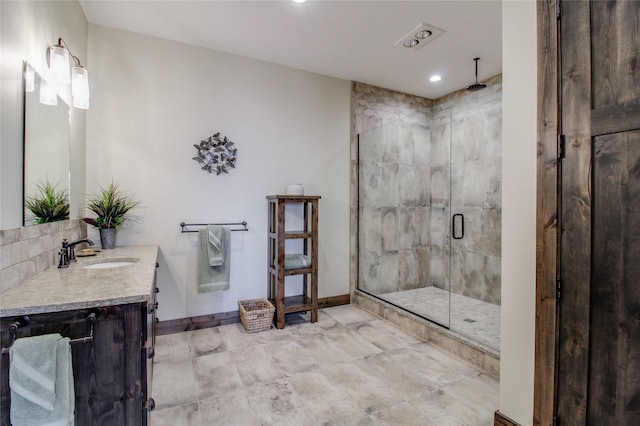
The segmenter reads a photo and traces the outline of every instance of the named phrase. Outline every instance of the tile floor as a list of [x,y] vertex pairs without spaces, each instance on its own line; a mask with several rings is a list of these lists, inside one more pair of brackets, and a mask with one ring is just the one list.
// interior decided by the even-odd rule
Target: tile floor
[[151,419],[153,426],[208,425],[240,426],[259,425],[492,425],[494,412],[498,404],[498,381],[480,370],[431,344],[422,342],[386,321],[372,315],[354,305],[345,305],[319,311],[319,322],[293,321],[282,330],[271,330],[252,334],[246,333],[240,323],[157,337],[153,381],[153,396],[157,405]]
[[500,348],[500,306],[478,300],[431,286],[423,288],[380,294],[376,296],[416,314],[444,325],[449,325],[451,331],[499,352]]

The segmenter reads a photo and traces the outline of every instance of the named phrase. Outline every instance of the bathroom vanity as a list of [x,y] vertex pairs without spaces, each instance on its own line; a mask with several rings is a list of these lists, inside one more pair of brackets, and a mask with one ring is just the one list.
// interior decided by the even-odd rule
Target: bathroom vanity
[[[157,245],[118,248],[103,251],[92,257],[79,257],[77,262],[64,269],[51,268],[0,294],[0,340],[3,348],[9,348],[14,338],[12,330],[17,326],[15,338],[55,333],[71,338],[75,396],[75,425],[149,425],[149,413],[154,407],[151,390],[155,313],[157,307],[155,281]],[[10,425],[9,355],[3,349],[0,374],[1,412],[0,425]]]

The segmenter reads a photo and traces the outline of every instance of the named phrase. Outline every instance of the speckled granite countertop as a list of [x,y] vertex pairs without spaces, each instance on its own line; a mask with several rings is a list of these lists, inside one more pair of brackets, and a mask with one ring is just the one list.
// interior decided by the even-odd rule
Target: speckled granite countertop
[[[153,284],[158,248],[157,244],[140,246],[122,247],[101,251],[95,256],[77,258],[78,262],[64,269],[53,267],[12,288],[0,293],[0,317],[64,311],[149,301]],[[139,259],[131,265],[112,268],[86,269],[82,267],[90,264],[104,262],[108,260],[129,261]]]

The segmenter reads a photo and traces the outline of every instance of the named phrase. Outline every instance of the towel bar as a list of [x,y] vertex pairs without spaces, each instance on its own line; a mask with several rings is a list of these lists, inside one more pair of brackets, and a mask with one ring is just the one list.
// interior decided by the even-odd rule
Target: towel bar
[[[9,347],[2,347],[1,351],[1,355],[8,354],[10,348],[17,338],[17,329],[28,325],[31,319],[27,316],[23,316],[18,319],[9,325],[8,329],[11,334],[11,341]],[[97,318],[95,313],[90,313],[86,319],[89,324],[89,335],[80,338],[72,339],[68,342],[71,344],[80,343],[87,343],[93,341],[94,328],[94,324]]]
[[186,227],[197,226],[220,225],[237,226],[241,226],[244,228],[236,229],[231,229],[231,231],[248,231],[247,222],[243,220],[242,222],[230,223],[206,223],[188,224],[184,222],[180,222],[181,229],[181,233],[192,233],[199,232],[196,230],[190,230],[184,228]]

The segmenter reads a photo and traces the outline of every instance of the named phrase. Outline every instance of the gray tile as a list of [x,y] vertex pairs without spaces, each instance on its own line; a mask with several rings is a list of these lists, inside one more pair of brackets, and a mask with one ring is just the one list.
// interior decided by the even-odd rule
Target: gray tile
[[191,403],[161,410],[154,410],[151,415],[151,423],[154,426],[198,426],[202,425],[199,408],[197,403]]
[[246,389],[251,408],[260,424],[271,425],[290,425],[294,426],[303,425],[311,425],[315,424],[315,420],[308,414],[306,409],[300,398],[287,380],[283,379],[268,383],[259,383]]
[[157,341],[159,351],[165,350],[154,367],[153,395],[158,407],[152,418],[155,425],[202,425],[217,424],[235,426],[276,424],[281,425],[316,425],[321,424],[366,425],[413,424],[418,418],[422,424],[447,425],[484,424],[497,407],[498,384],[496,379],[441,349],[420,341],[405,331],[353,305],[320,310],[318,323],[312,324],[305,320],[288,325],[285,329],[253,334],[245,333],[239,324],[171,335]]
[[216,396],[220,396],[242,388],[243,384],[235,367],[231,360],[231,356],[229,352],[222,352],[199,357],[192,359],[194,379],[198,400],[207,399]]
[[154,366],[153,387],[152,391],[154,399],[156,403],[156,409],[160,410],[171,407],[192,403],[197,401],[196,388],[194,384],[195,378],[191,362],[191,360],[183,360],[174,362],[167,362]]
[[228,350],[233,350],[244,347],[260,344],[261,342],[257,335],[247,332],[240,323],[236,323],[232,324],[229,324],[218,327],[223,342]]
[[265,351],[269,354],[274,361],[275,365],[279,367],[284,374],[289,375],[310,371],[319,367],[318,364],[311,355],[310,352],[296,341],[290,341],[282,343],[270,344],[265,345]]
[[432,345],[423,343],[419,343],[408,347],[391,351],[388,354],[400,363],[405,372],[409,374],[414,374],[423,378],[433,383],[438,386],[442,386],[472,375],[477,374],[477,369],[473,367],[469,364],[451,354],[439,349]]
[[410,405],[416,408],[421,414],[420,418],[428,419],[428,424],[443,426],[488,426],[493,425],[493,412],[488,413],[479,411],[474,408],[464,404],[449,394],[444,390],[440,389],[411,401]]
[[255,383],[274,381],[285,376],[271,356],[268,354],[263,345],[240,349],[230,352],[231,359],[235,367],[244,386],[249,386]]
[[189,332],[191,339],[191,356],[193,357],[205,355],[213,353],[222,352],[227,350],[226,346],[223,341],[219,328],[208,328]]
[[357,359],[376,354],[382,352],[382,350],[351,329],[337,328],[338,327],[328,330],[323,333],[326,339],[330,341],[332,345],[338,348],[345,353],[348,354],[351,359]]
[[307,352],[314,361],[319,365],[328,365],[345,362],[353,359],[353,356],[345,352],[336,344],[330,339],[322,334],[318,334],[316,335],[306,336],[300,337],[297,341]]
[[436,385],[432,382],[422,376],[412,373],[406,369],[400,367],[395,359],[386,354],[380,354],[375,356],[366,358],[357,362],[361,369],[377,379],[382,383],[395,395],[407,401],[418,397],[436,389]]
[[177,333],[156,336],[154,362],[155,364],[169,362],[183,361],[191,358],[191,336],[189,332],[183,332]]
[[377,319],[377,318],[364,310],[353,305],[343,305],[322,310],[344,326],[359,323],[365,323]]
[[352,399],[345,391],[343,386],[339,386],[325,374],[323,370],[316,370],[316,371],[294,375],[288,379],[296,391],[306,408],[318,424],[345,424],[352,420],[366,416],[365,410]]
[[361,368],[362,363],[354,362],[328,366],[323,368],[324,372],[342,389],[369,414],[382,411],[404,400],[386,385],[383,381]]
[[377,320],[372,323],[363,325],[355,329],[357,333],[379,348],[384,351],[404,347],[408,345],[407,341],[398,337],[379,327],[375,327],[382,321]]
[[214,425],[237,426],[260,425],[259,421],[254,415],[248,399],[246,391],[242,389],[218,397],[202,400],[199,403],[202,421],[202,425]]
[[498,399],[499,389],[499,383],[497,379],[486,374],[478,374],[450,384],[441,388],[448,394],[468,407],[475,410],[485,418],[489,419],[498,408],[499,398]]

